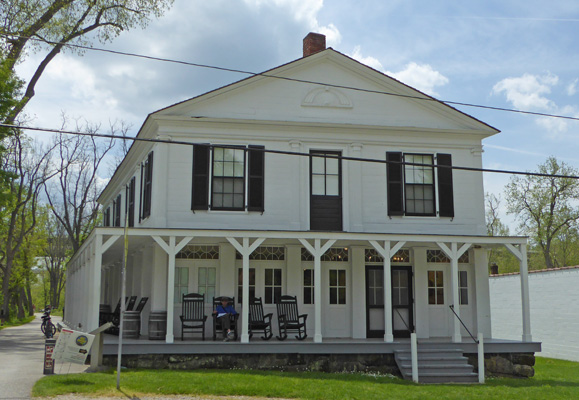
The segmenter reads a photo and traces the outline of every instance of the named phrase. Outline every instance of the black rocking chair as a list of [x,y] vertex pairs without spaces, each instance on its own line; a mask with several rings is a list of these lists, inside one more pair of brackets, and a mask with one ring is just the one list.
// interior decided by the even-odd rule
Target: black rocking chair
[[277,309],[279,330],[280,334],[277,338],[279,340],[286,340],[288,332],[292,332],[297,333],[296,338],[299,340],[304,340],[307,336],[306,326],[307,314],[300,315],[298,312],[297,303],[297,296],[289,296],[285,295],[280,298],[279,302],[276,303]]
[[148,297],[142,297],[139,302],[135,311],[142,312],[148,300]]
[[[217,336],[217,332],[221,332],[223,330],[222,321],[224,317],[218,318],[216,310],[217,306],[221,304],[223,299],[227,299],[227,305],[235,307],[235,301],[233,296],[233,298],[226,296],[213,297],[213,314],[212,312],[213,320],[213,340],[215,341]],[[238,338],[237,322],[240,314],[229,315],[230,321],[230,329],[234,334],[234,340],[237,340]]]
[[190,293],[182,296],[182,315],[180,316],[181,324],[181,340],[184,340],[184,335],[185,331],[193,333],[198,332],[202,334],[202,340],[205,340],[205,325],[207,317],[204,313],[204,294]]
[[138,296],[131,296],[128,301],[128,303],[126,303],[126,307],[125,311],[133,311],[133,309],[135,305],[137,297]]
[[249,303],[249,333],[250,339],[253,335],[253,330],[263,331],[264,335],[260,338],[264,340],[269,340],[273,336],[271,323],[272,315],[274,314],[270,313],[264,315],[262,302],[262,298],[252,298]]

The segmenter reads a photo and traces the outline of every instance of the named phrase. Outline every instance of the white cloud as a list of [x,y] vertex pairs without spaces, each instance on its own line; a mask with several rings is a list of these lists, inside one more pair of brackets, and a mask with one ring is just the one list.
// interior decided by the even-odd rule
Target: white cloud
[[567,94],[570,96],[572,96],[576,94],[577,92],[577,86],[579,82],[579,77],[572,82],[572,83],[568,85],[567,90]]
[[402,71],[396,72],[385,72],[389,75],[412,87],[417,89],[430,95],[436,96],[438,95],[434,89],[436,87],[443,86],[449,83],[449,79],[434,69],[428,64],[418,64],[414,62],[410,62]]
[[342,39],[341,35],[337,27],[331,23],[325,26],[320,25],[317,16],[320,11],[323,7],[323,0],[243,0],[247,5],[259,9],[265,7],[269,7],[273,6],[280,9],[286,9],[289,15],[293,16],[294,21],[305,24],[310,31],[326,35],[326,42],[328,47],[333,47],[339,45]]
[[[569,139],[576,140],[575,137],[570,138],[565,134],[569,128],[569,124],[570,120],[560,118],[548,117],[542,117],[537,119],[537,124],[543,128],[546,129],[549,135],[549,138],[556,140],[565,140]],[[575,117],[579,117],[579,113],[575,107],[571,106],[566,106],[557,111],[558,114],[568,116]]]
[[354,49],[354,53],[350,55],[350,56],[356,60],[377,70],[385,73],[384,67],[383,66],[379,60],[371,56],[365,57],[361,54],[361,50],[360,46],[356,46]]
[[519,77],[505,78],[493,86],[492,94],[499,94],[504,93],[508,101],[516,108],[522,110],[551,110],[555,108],[555,104],[551,100],[544,96],[551,93],[551,88],[558,84],[558,76],[548,73],[542,76],[529,74],[525,74]]

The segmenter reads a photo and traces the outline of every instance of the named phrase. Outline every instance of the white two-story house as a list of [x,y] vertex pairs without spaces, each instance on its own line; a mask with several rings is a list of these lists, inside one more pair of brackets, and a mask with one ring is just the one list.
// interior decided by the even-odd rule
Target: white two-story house
[[99,198],[103,208],[103,226],[96,228],[73,258],[68,268],[65,321],[90,331],[98,326],[99,304],[116,305],[121,295],[124,225],[128,220],[127,295],[150,297],[142,316],[141,335],[146,338],[148,313],[163,310],[167,315],[165,343],[173,343],[180,334],[181,295],[192,292],[205,294],[209,316],[212,296],[233,296],[240,315],[240,344],[250,343],[247,324],[248,312],[243,300],[255,296],[263,298],[265,311],[275,313],[275,301],[281,295],[297,296],[300,313],[308,314],[308,336],[314,344],[336,338],[358,340],[377,338],[391,344],[415,331],[419,340],[438,339],[460,344],[468,333],[450,308],[451,304],[470,332],[492,339],[487,253],[494,246],[506,246],[520,259],[523,308],[514,315],[523,325],[521,343],[531,343],[525,237],[486,237],[482,166],[483,140],[500,131],[343,54],[325,46],[324,36],[310,33],[304,40],[304,57],[259,74],[152,113],[145,120],[132,147]]

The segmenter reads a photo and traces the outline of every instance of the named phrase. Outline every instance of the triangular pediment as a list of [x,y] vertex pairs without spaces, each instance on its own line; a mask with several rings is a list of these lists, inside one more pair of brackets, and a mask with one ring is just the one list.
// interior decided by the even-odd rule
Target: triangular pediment
[[495,134],[498,130],[429,96],[331,49],[309,56],[224,87],[155,112],[151,116],[185,118],[231,119],[326,124],[344,124],[391,128],[405,128],[479,133],[484,136]]

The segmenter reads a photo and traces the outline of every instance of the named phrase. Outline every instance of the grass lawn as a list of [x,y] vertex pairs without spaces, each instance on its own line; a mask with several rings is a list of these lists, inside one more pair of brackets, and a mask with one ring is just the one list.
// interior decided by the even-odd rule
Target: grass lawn
[[121,372],[121,393],[116,390],[116,372],[84,374],[56,375],[45,377],[36,383],[33,390],[33,396],[51,396],[70,393],[89,394],[93,396],[105,396],[122,395],[127,396],[192,394],[197,395],[274,397],[304,399],[421,399],[429,397],[439,399],[579,399],[579,363],[545,358],[537,358],[536,377],[529,379],[489,378],[485,385],[421,385],[393,377],[357,374],[298,373],[236,370],[206,370],[184,371],[156,370],[127,370]]
[[26,324],[34,320],[36,316],[29,316],[21,320],[15,319],[11,319],[13,320],[6,321],[0,326],[0,330],[5,328],[10,327],[18,326]]

